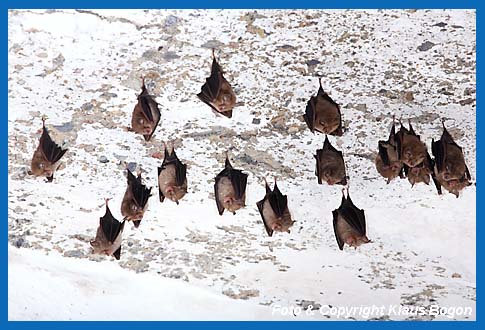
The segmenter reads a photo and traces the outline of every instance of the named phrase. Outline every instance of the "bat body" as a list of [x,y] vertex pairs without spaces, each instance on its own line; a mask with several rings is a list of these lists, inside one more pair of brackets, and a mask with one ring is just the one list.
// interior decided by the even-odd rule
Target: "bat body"
[[144,78],[142,84],[142,92],[138,97],[138,101],[133,111],[131,124],[132,126],[132,130],[138,134],[142,134],[145,140],[149,141],[153,135],[160,120],[161,116],[158,106],[158,103],[149,95],[145,85]]
[[63,149],[52,140],[45,125],[45,118],[42,119],[43,123],[42,134],[39,140],[39,144],[37,148],[34,153],[31,163],[31,169],[30,173],[35,176],[44,176],[47,178],[48,182],[52,182],[54,173],[59,167],[59,162],[63,155],[66,153],[67,149]]
[[142,184],[141,177],[140,173],[136,178],[130,170],[127,170],[127,179],[128,185],[124,195],[123,200],[121,206],[121,213],[125,219],[123,220],[133,221],[135,227],[138,227],[142,219],[148,205],[148,199],[151,195],[151,188],[149,189],[144,185]]
[[272,191],[265,179],[265,186],[266,192],[264,198],[257,203],[257,206],[263,221],[267,234],[271,237],[275,231],[280,232],[290,232],[289,228],[296,222],[292,220],[287,204],[287,196],[282,194],[279,189],[275,180],[274,189]]
[[230,163],[228,158],[226,156],[225,167],[217,176],[216,175],[214,189],[215,187],[215,196],[217,208],[220,215],[226,210],[235,214],[235,211],[245,206],[247,179],[248,175],[237,169],[234,169]]
[[316,131],[321,133],[339,136],[343,136],[341,113],[339,105],[331,99],[329,95],[325,93],[322,87],[321,78],[320,81],[320,86],[316,96],[312,96],[308,102],[304,116],[304,119],[312,133]]
[[426,159],[427,151],[426,145],[421,141],[419,135],[416,135],[410,121],[409,122],[409,130],[405,128],[402,124],[398,133],[397,134],[397,143],[399,159],[406,165],[411,168],[419,165]]
[[179,205],[179,200],[183,198],[187,192],[186,165],[179,160],[173,148],[171,154],[165,147],[165,156],[161,167],[158,167],[158,174],[159,194],[160,202],[163,202],[166,197]]
[[396,137],[394,117],[393,119],[393,123],[389,137],[387,141],[381,140],[378,143],[378,148],[379,150],[375,160],[376,169],[380,175],[387,179],[388,184],[395,178],[399,176],[403,178],[403,167],[402,163],[399,159]]
[[324,143],[323,148],[317,150],[317,154],[314,156],[316,160],[316,174],[319,184],[322,184],[323,181],[330,185],[338,184],[345,185],[347,184],[347,179],[344,160],[343,157],[342,152],[335,149],[330,143],[327,136],[326,137]]
[[216,113],[221,114],[229,118],[233,117],[231,116],[236,103],[236,96],[227,80],[224,78],[222,69],[215,58],[214,50],[213,52],[213,60],[211,70],[211,75],[207,78],[205,84],[201,87],[201,92],[197,94],[198,98],[211,107]]
[[424,183],[428,185],[430,182],[430,176],[434,178],[434,174],[433,170],[434,162],[430,156],[428,152],[426,152],[426,157],[423,162],[415,167],[410,168],[406,165],[402,166],[405,174],[412,186],[413,186],[417,183]]
[[95,240],[90,242],[91,246],[93,247],[94,253],[99,254],[105,254],[109,256],[113,256],[119,261],[121,253],[121,248],[122,234],[125,224],[125,220],[121,223],[116,219],[114,218],[109,209],[108,204],[108,200],[106,200],[106,211],[104,216],[100,218],[100,223],[96,235]]
[[441,186],[457,197],[459,197],[459,192],[466,187],[471,185],[471,177],[465,162],[463,152],[461,148],[453,139],[445,127],[443,121],[443,133],[439,141],[432,141],[432,152],[435,159],[434,172],[436,179],[435,183],[439,194],[442,194]]
[[335,235],[339,249],[343,251],[344,243],[355,248],[363,244],[371,242],[366,235],[366,224],[364,210],[358,208],[354,205],[347,191],[347,198],[343,192],[343,194],[340,207],[332,212],[333,216],[333,226]]

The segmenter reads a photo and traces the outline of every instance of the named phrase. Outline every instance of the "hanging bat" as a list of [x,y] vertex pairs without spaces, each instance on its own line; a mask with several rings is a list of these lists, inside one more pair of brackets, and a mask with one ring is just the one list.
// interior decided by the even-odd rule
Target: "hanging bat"
[[181,162],[178,158],[173,147],[170,155],[165,145],[164,159],[161,167],[158,167],[158,172],[159,194],[160,202],[164,201],[165,197],[179,204],[179,200],[183,198],[187,192],[186,165]]
[[141,174],[140,172],[136,178],[131,171],[127,168],[127,179],[128,185],[124,195],[123,200],[121,206],[121,213],[125,219],[123,220],[133,221],[135,227],[138,228],[148,205],[147,206],[148,199],[151,195],[151,188],[148,189],[145,185],[142,184],[141,178]]
[[324,143],[323,148],[317,150],[317,154],[314,156],[316,160],[316,174],[319,184],[322,184],[322,180],[323,181],[330,185],[338,184],[343,185],[347,185],[347,179],[344,160],[343,157],[342,152],[335,149],[330,143],[326,135]]
[[441,138],[437,141],[432,140],[432,153],[435,158],[434,172],[436,179],[435,183],[439,194],[442,194],[441,187],[442,186],[451,193],[458,197],[461,190],[470,185],[471,185],[471,177],[464,159],[462,148],[457,144],[455,142],[447,130],[442,120],[443,130]]
[[434,181],[434,172],[433,174],[434,161],[426,150],[426,157],[424,161],[420,164],[415,167],[410,168],[406,165],[403,166],[404,173],[413,187],[417,183],[424,183],[429,186],[430,180],[430,176],[432,176]]
[[296,222],[292,220],[287,203],[287,196],[282,194],[279,189],[275,180],[274,187],[272,191],[265,178],[265,186],[266,192],[264,198],[257,203],[257,206],[262,218],[267,234],[271,237],[275,231],[280,232],[285,232],[290,233],[289,228]]
[[28,173],[37,176],[44,176],[47,178],[48,182],[52,182],[54,173],[59,167],[59,161],[65,153],[66,153],[67,149],[63,149],[52,140],[45,125],[45,119],[43,116],[42,120],[43,124],[42,130],[42,134],[39,141],[39,144],[33,155],[31,163],[31,171]]
[[131,125],[132,125],[131,130],[139,134],[142,134],[145,140],[145,141],[149,141],[153,135],[159,123],[161,116],[158,106],[158,103],[149,95],[145,85],[145,81],[142,77],[142,92],[138,97],[138,101],[133,111]]
[[216,175],[214,189],[215,187],[215,196],[217,208],[220,215],[226,210],[235,214],[235,211],[245,206],[246,193],[246,189],[248,174],[243,173],[242,170],[234,169],[231,164],[226,154],[225,167],[217,176]]
[[332,212],[333,216],[333,226],[335,235],[339,249],[343,251],[344,243],[355,248],[363,244],[371,242],[366,235],[366,223],[364,210],[356,207],[351,200],[347,189],[347,198],[345,197],[344,188],[342,191],[342,199],[340,207]]
[[100,223],[96,235],[95,240],[90,242],[95,254],[105,254],[109,256],[114,256],[118,261],[120,258],[121,250],[122,234],[125,224],[125,220],[121,223],[116,219],[113,216],[108,206],[108,199],[106,199],[106,208],[105,215],[100,218]]
[[224,78],[222,69],[215,58],[215,52],[213,48],[213,60],[211,70],[211,75],[207,78],[205,84],[201,87],[201,92],[197,95],[199,99],[211,107],[216,113],[221,114],[229,118],[232,118],[232,113],[236,103],[236,96],[227,80]]
[[324,92],[322,85],[321,78],[319,79],[320,86],[318,90],[317,96],[312,96],[308,102],[304,116],[304,119],[312,133],[316,131],[321,133],[339,136],[343,136],[341,113],[339,105],[331,99],[329,95]]
[[419,135],[416,134],[411,124],[411,122],[409,119],[409,130],[404,127],[402,123],[396,139],[399,159],[406,165],[409,167],[415,167],[423,162],[426,158],[427,149],[425,144],[421,141]]
[[395,119],[393,115],[393,122],[388,140],[386,141],[382,140],[378,141],[378,153],[375,160],[376,169],[380,175],[387,179],[387,185],[395,178],[399,176],[402,178],[404,177],[403,171],[403,167],[402,163],[399,159],[397,148],[396,134],[395,129]]

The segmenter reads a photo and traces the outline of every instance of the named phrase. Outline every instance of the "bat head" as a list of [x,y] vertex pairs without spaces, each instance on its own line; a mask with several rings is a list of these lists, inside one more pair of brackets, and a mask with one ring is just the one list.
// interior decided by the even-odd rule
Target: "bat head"
[[36,151],[34,154],[31,164],[31,174],[35,176],[37,176],[52,177],[54,173],[57,166],[57,164],[53,164],[46,159],[40,151]]
[[430,182],[430,176],[431,172],[428,168],[423,166],[424,167],[417,167],[409,169],[407,174],[408,180],[411,184],[413,186],[417,183],[425,183],[427,186]]
[[149,136],[152,132],[153,128],[153,124],[143,115],[140,104],[137,104],[135,107],[134,113],[133,113],[131,125],[132,125],[132,130],[137,133],[144,135],[148,135]]
[[416,167],[421,164],[425,160],[426,156],[426,147],[423,143],[419,142],[420,143],[414,143],[403,147],[402,158],[401,157],[402,162],[412,168],[412,167]]
[[187,192],[187,190],[186,186],[169,186],[165,189],[164,196],[166,197],[172,201],[178,204],[180,200],[184,197]]
[[399,176],[400,173],[402,168],[402,164],[400,161],[396,161],[392,162],[388,165],[384,164],[379,154],[376,156],[375,165],[376,163],[376,168],[379,174],[385,178],[388,179],[388,182]]
[[245,193],[241,198],[237,198],[233,196],[228,196],[223,200],[223,204],[224,208],[233,213],[241,208],[245,206]]

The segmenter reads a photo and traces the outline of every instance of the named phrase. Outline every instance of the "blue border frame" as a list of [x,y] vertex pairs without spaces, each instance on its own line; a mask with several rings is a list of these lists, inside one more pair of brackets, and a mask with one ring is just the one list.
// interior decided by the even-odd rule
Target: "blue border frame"
[[[463,0],[461,1],[443,0],[397,0],[390,2],[382,0],[374,1],[366,0],[362,1],[354,0],[339,1],[295,0],[264,1],[258,0],[233,0],[229,2],[222,0],[197,1],[191,0],[173,1],[157,1],[151,0],[135,1],[75,0],[68,3],[59,0],[37,1],[4,1],[0,2],[2,22],[2,34],[4,38],[4,50],[2,54],[4,77],[8,77],[8,10],[14,8],[119,8],[168,8],[172,9],[195,8],[237,8],[241,9],[262,8],[283,8],[287,9],[300,8],[314,8],[337,9],[347,8],[368,9],[386,8],[401,9],[407,8],[420,9],[476,9],[477,29],[477,64],[476,68],[477,78],[477,105],[481,104],[480,79],[482,68],[479,59],[482,48],[480,42],[483,38],[480,32],[481,24],[485,16],[480,6],[480,1]],[[0,145],[0,152],[6,157],[0,164],[4,176],[1,181],[1,190],[5,198],[2,206],[5,214],[2,256],[4,261],[4,265],[1,275],[3,284],[1,292],[3,299],[1,305],[3,311],[0,323],[0,329],[36,329],[40,328],[51,329],[67,328],[74,329],[137,329],[141,327],[146,329],[173,328],[184,329],[188,328],[209,329],[244,328],[263,328],[272,327],[280,329],[287,329],[295,327],[313,329],[331,326],[346,329],[357,327],[365,329],[376,326],[375,322],[335,322],[329,321],[319,322],[315,321],[311,322],[190,322],[8,322],[8,221],[8,169],[8,143]],[[464,328],[478,328],[483,323],[480,315],[482,310],[481,305],[477,300],[476,310],[477,322],[380,322],[377,326],[385,328],[434,327],[453,329],[457,327]],[[477,130],[477,169],[476,178],[480,177],[481,166],[479,162],[482,158],[482,143],[479,137],[483,114],[477,110],[476,116]],[[8,124],[7,111],[0,111],[1,117],[1,130],[4,141],[8,141]],[[481,189],[477,184],[477,220],[483,218],[480,195]],[[6,96],[3,101],[6,110],[8,106],[8,78],[4,82],[4,92]],[[477,283],[481,272],[482,261],[477,257]],[[477,233],[483,232],[481,221],[477,221],[476,225]],[[484,247],[477,241],[477,256],[483,254],[479,251]]]

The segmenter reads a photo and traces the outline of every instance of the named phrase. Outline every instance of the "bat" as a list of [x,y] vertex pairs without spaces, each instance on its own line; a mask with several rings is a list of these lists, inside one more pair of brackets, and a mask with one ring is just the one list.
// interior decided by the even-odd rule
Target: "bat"
[[232,118],[232,113],[236,103],[236,96],[227,80],[224,78],[222,69],[215,58],[215,52],[213,48],[213,59],[210,76],[206,80],[205,84],[201,87],[201,92],[197,95],[199,99],[211,107],[216,113],[221,114],[229,118]]
[[322,184],[323,181],[330,185],[338,184],[343,185],[347,185],[347,179],[344,160],[343,157],[342,152],[335,149],[330,143],[327,136],[325,138],[324,144],[322,149],[318,149],[316,155],[314,155],[316,162],[316,174],[319,184]]
[[145,140],[145,141],[149,141],[153,135],[159,123],[161,116],[158,106],[158,104],[148,92],[146,88],[144,78],[142,78],[142,92],[138,97],[138,101],[132,113],[131,130],[139,134],[142,134]]
[[363,244],[371,242],[366,235],[366,223],[364,210],[356,207],[352,202],[347,189],[347,197],[345,197],[344,188],[342,191],[342,198],[340,207],[332,212],[333,216],[333,226],[335,235],[339,249],[343,251],[344,243],[355,248]]
[[248,174],[241,172],[243,171],[235,168],[234,170],[226,154],[225,167],[217,176],[216,175],[214,189],[215,187],[215,198],[218,211],[221,216],[226,209],[236,215],[235,211],[245,206],[246,190]]
[[441,138],[437,141],[432,140],[432,153],[435,158],[434,170],[435,178],[435,184],[439,194],[442,194],[441,186],[443,187],[458,198],[460,191],[471,184],[471,177],[465,161],[462,149],[453,139],[447,130],[442,120],[443,130]]
[[402,178],[404,177],[403,170],[403,165],[399,158],[397,148],[396,134],[395,129],[395,119],[393,115],[393,122],[388,140],[386,141],[382,140],[378,141],[378,153],[375,160],[376,169],[380,175],[387,179],[387,185],[395,178],[399,176]]
[[323,90],[321,77],[319,81],[320,86],[317,93],[317,96],[312,96],[307,104],[305,113],[303,117],[309,128],[312,133],[316,131],[325,134],[340,136],[343,136],[341,113],[339,105],[331,99],[329,95]]
[[133,221],[135,228],[138,228],[148,205],[147,204],[148,200],[151,195],[151,188],[148,189],[142,182],[141,174],[140,172],[136,178],[131,171],[127,168],[127,179],[128,185],[124,195],[123,200],[121,206],[121,213],[125,219],[123,220]]
[[411,124],[411,122],[409,119],[409,130],[405,128],[401,122],[401,126],[396,138],[398,152],[398,156],[402,163],[406,165],[411,168],[415,167],[423,162],[426,158],[427,149],[425,144],[421,141],[419,135],[416,134]]
[[406,176],[413,187],[417,183],[424,183],[429,186],[430,180],[431,175],[435,181],[433,169],[434,165],[433,159],[430,156],[428,152],[426,152],[426,157],[424,161],[420,164],[415,167],[411,168],[410,169],[407,165],[403,165],[403,169]]
[[42,134],[39,140],[39,144],[33,155],[31,163],[31,171],[28,173],[37,176],[44,176],[47,178],[48,182],[52,182],[54,173],[59,167],[59,161],[65,153],[66,153],[67,149],[63,149],[52,140],[45,125],[45,119],[43,116],[42,120],[43,124],[42,130]]
[[106,208],[105,215],[100,218],[100,222],[97,231],[96,235],[95,240],[90,242],[95,254],[105,254],[109,256],[114,256],[118,260],[120,259],[121,251],[122,234],[125,224],[125,220],[121,222],[114,218],[108,206],[108,199],[106,199]]
[[272,191],[265,178],[265,186],[266,192],[263,199],[256,203],[262,219],[267,234],[271,237],[275,231],[278,232],[285,232],[290,233],[289,228],[296,222],[292,220],[288,207],[287,196],[282,194],[279,189],[275,180],[274,187]]
[[183,198],[187,192],[187,183],[186,172],[187,166],[180,161],[177,156],[173,147],[170,154],[167,149],[165,146],[164,159],[161,167],[158,167],[158,173],[159,195],[160,202],[164,201],[165,197],[179,204],[179,200]]

